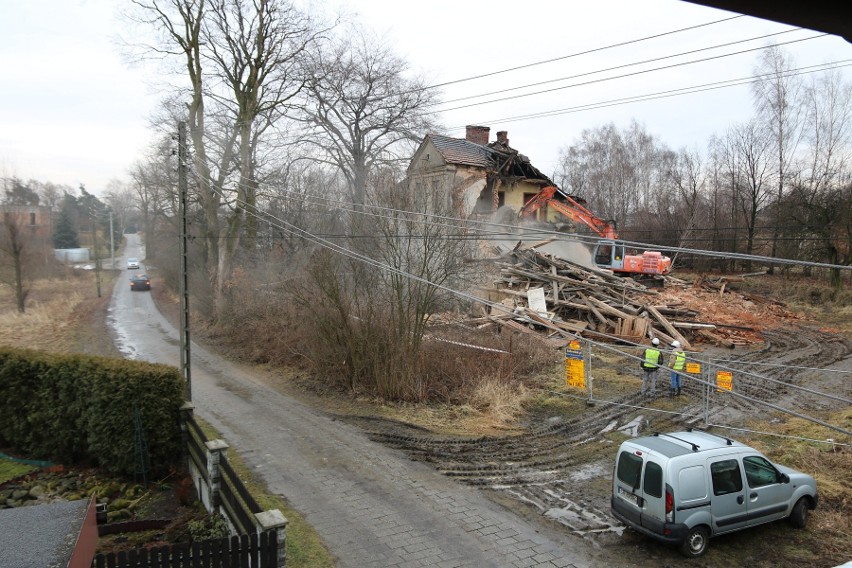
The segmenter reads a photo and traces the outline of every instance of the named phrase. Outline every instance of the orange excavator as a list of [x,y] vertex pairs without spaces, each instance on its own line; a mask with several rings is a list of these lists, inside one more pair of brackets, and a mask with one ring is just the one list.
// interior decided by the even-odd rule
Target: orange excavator
[[582,222],[602,238],[595,247],[593,254],[595,264],[599,267],[611,270],[617,274],[636,277],[653,277],[668,274],[671,270],[671,259],[656,251],[645,251],[640,254],[625,254],[625,245],[616,242],[618,238],[615,228],[615,222],[601,219],[584,206],[585,200],[576,196],[569,196],[554,186],[546,186],[523,206],[519,214],[520,218],[532,218],[541,207],[547,206],[576,222]]

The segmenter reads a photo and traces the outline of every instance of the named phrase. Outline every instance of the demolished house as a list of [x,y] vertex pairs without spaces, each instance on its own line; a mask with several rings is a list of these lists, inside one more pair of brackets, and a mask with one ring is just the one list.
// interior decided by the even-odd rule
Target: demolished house
[[434,195],[444,191],[450,195],[454,209],[461,216],[473,218],[490,217],[502,207],[507,206],[516,215],[523,205],[543,188],[554,184],[546,175],[532,165],[529,158],[510,146],[507,131],[496,132],[496,140],[489,142],[490,127],[469,125],[464,139],[450,137],[437,134],[428,134],[412,158],[407,172],[410,185],[417,191],[431,191]]

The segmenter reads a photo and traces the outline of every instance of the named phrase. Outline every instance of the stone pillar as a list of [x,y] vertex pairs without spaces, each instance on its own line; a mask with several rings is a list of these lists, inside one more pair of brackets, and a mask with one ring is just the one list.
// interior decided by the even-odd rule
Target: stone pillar
[[277,537],[277,568],[283,568],[286,564],[286,528],[288,521],[286,517],[277,509],[272,509],[255,514],[257,525],[258,534],[272,529],[276,529]]
[[188,443],[189,435],[187,422],[193,418],[194,410],[194,405],[189,402],[185,402],[179,409],[179,418],[181,434],[183,454],[185,458],[189,457]]
[[229,446],[224,440],[219,439],[206,442],[205,445],[207,449],[207,471],[210,484],[209,490],[210,512],[217,511],[220,503],[220,498],[221,476],[219,466],[220,460],[223,453]]

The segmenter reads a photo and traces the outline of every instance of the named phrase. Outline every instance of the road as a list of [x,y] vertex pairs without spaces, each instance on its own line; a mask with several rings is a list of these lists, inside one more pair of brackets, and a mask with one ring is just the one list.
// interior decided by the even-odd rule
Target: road
[[[360,430],[313,409],[266,386],[248,370],[233,364],[193,343],[192,348],[192,395],[197,414],[215,426],[231,446],[266,484],[269,492],[282,496],[316,528],[341,567],[407,567],[422,566],[529,567],[602,566],[609,565],[580,539],[546,525],[529,522],[485,497],[481,491],[443,476],[427,464],[411,461],[400,451],[372,441]],[[108,322],[115,332],[117,348],[128,358],[179,365],[179,333],[157,310],[149,292],[131,292],[128,285],[114,287]],[[125,256],[146,257],[137,235],[128,235]]]

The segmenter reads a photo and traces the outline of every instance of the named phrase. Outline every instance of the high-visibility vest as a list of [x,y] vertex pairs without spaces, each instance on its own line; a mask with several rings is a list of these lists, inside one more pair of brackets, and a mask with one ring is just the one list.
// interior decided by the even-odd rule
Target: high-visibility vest
[[673,361],[671,367],[675,370],[681,370],[684,368],[686,357],[683,351],[678,350],[673,352]]
[[661,351],[650,347],[645,350],[644,355],[644,360],[642,366],[649,369],[656,369],[660,363]]

